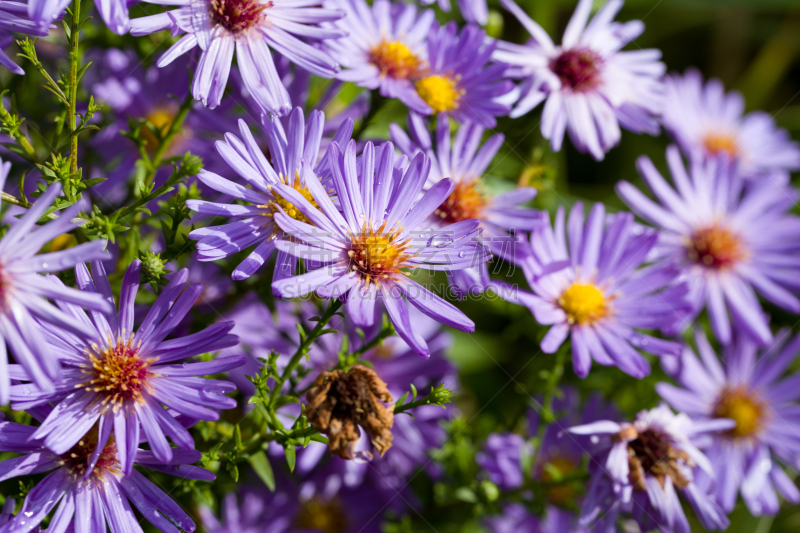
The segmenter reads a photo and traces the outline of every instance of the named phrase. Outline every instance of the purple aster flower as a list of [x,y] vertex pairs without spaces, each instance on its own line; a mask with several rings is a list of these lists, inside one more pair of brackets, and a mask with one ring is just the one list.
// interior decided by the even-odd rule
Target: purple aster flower
[[[99,435],[94,427],[73,447],[60,455],[50,452],[34,434],[37,428],[2,420],[0,413],[0,431],[7,439],[0,440],[0,451],[20,454],[13,458],[0,462],[0,482],[24,475],[48,473],[26,496],[20,512],[2,527],[3,533],[27,533],[36,528],[55,508],[47,529],[48,533],[65,533],[74,521],[77,531],[121,531],[142,532],[138,517],[133,512],[134,507],[154,526],[162,531],[173,532],[179,530],[190,532],[195,531],[195,524],[182,508],[138,470],[132,470],[126,475],[116,458],[118,443],[112,437],[99,451],[94,447]],[[193,450],[176,450],[173,459],[166,464],[157,458],[152,451],[137,449],[135,441],[131,453],[136,463],[142,467],[184,478],[208,481],[216,479],[211,472],[190,464],[201,460],[201,453]],[[93,469],[86,467],[90,460],[95,464]]]
[[651,410],[640,412],[633,423],[621,423],[605,420],[570,428],[570,433],[590,436],[599,444],[591,458],[592,478],[582,510],[581,522],[586,526],[606,524],[610,532],[617,529],[613,527],[621,513],[631,513],[643,532],[658,529],[663,532],[690,533],[689,525],[678,498],[678,491],[688,500],[706,530],[725,529],[730,523],[719,505],[694,482],[695,471],[711,472],[711,466],[707,457],[690,440],[714,432],[729,429],[734,422],[724,419],[712,419],[694,422],[684,414],[675,415],[665,404]]
[[342,155],[338,143],[332,143],[328,152],[334,187],[341,214],[321,184],[312,179],[305,179],[314,203],[286,184],[277,184],[275,190],[307,218],[310,224],[281,212],[274,213],[275,223],[285,232],[305,244],[287,240],[276,242],[275,247],[292,255],[306,259],[310,270],[305,274],[273,282],[273,290],[283,297],[298,297],[315,292],[325,298],[346,297],[348,314],[357,326],[368,326],[374,324],[376,301],[382,300],[399,335],[422,356],[429,356],[429,350],[424,339],[412,329],[407,305],[408,301],[427,315],[446,325],[467,331],[474,331],[474,323],[455,307],[407,276],[408,269],[460,270],[488,258],[488,254],[477,240],[479,221],[471,220],[451,224],[439,230],[418,230],[420,226],[453,191],[452,180],[443,179],[419,197],[430,171],[430,159],[419,153],[403,173],[395,172],[394,146],[389,142],[376,149],[368,142],[360,159],[357,163],[355,142],[351,141]]
[[593,360],[600,364],[616,366],[638,379],[649,374],[651,366],[638,350],[657,355],[679,355],[681,344],[660,339],[638,331],[662,329],[681,320],[689,309],[686,301],[687,285],[675,282],[680,272],[677,266],[667,263],[639,268],[658,239],[657,232],[635,226],[632,214],[623,212],[606,217],[603,204],[595,204],[584,222],[583,203],[579,202],[573,207],[565,226],[565,210],[559,207],[554,225],[533,232],[530,239],[505,252],[507,259],[522,267],[533,293],[523,292],[503,281],[489,284],[503,299],[528,306],[539,324],[552,326],[540,344],[544,353],[553,353],[571,336],[573,367],[579,377],[587,377]]
[[476,454],[475,458],[478,465],[487,475],[490,481],[497,485],[502,490],[513,490],[521,487],[525,478],[522,469],[524,456],[531,456],[532,448],[521,435],[510,433],[492,433],[487,439],[482,451]]
[[[76,289],[55,285],[40,275],[40,273],[64,270],[84,260],[96,260],[108,258],[104,241],[94,241],[59,251],[36,255],[37,251],[47,243],[79,226],[73,220],[80,208],[78,203],[63,211],[57,219],[38,227],[35,223],[42,217],[61,191],[60,184],[54,183],[35,203],[0,239],[0,405],[8,404],[10,396],[10,381],[7,351],[9,346],[15,359],[25,370],[20,373],[45,390],[53,390],[53,382],[60,378],[59,363],[42,341],[39,331],[41,322],[62,328],[74,335],[86,336],[91,334],[91,329],[84,324],[75,322],[70,314],[51,305],[45,298],[56,299],[96,311],[109,310],[109,304],[99,295],[88,295]],[[4,185],[11,164],[0,161],[0,191]]]
[[[486,0],[457,0],[460,12],[466,21],[472,23],[476,23],[482,26],[487,24],[489,14]],[[421,5],[431,5],[436,2],[440,9],[448,13],[451,9],[451,0],[420,0]]]
[[800,145],[792,141],[787,131],[776,128],[773,117],[766,112],[757,111],[744,115],[745,102],[740,92],[733,91],[726,94],[720,80],[712,79],[704,84],[701,72],[691,68],[682,76],[674,75],[667,78],[665,85],[666,91],[662,119],[664,125],[685,153],[695,159],[723,157],[737,162],[739,171],[748,178],[760,173],[769,173],[773,171],[791,171],[800,169]]
[[[98,66],[87,71],[88,82],[96,99],[108,105],[113,124],[103,128],[90,142],[102,164],[96,171],[98,176],[108,177],[107,181],[93,187],[89,191],[99,205],[117,206],[122,203],[130,188],[129,181],[137,167],[136,162],[141,156],[138,146],[121,133],[130,129],[129,121],[132,117],[144,119],[164,135],[175,119],[180,106],[174,95],[180,99],[188,93],[189,76],[188,71],[189,61],[182,58],[162,69],[155,67],[143,68],[134,52],[108,48],[93,59]],[[213,142],[221,138],[223,132],[236,128],[236,121],[215,110],[210,110],[197,103],[189,112],[166,152],[165,157],[182,156],[187,151],[203,157],[204,169],[220,172],[225,162],[213,151]],[[159,146],[159,138],[146,126],[140,130],[146,151],[151,157]],[[164,167],[156,176],[155,181],[158,185],[166,179],[171,168]]]
[[[327,161],[323,159],[318,162],[325,120],[323,112],[313,111],[306,125],[302,109],[298,107],[292,113],[286,130],[278,118],[274,116],[264,122],[267,133],[270,160],[264,155],[245,122],[239,121],[241,139],[232,133],[225,134],[225,141],[216,142],[217,152],[251,189],[205,170],[197,176],[200,181],[213,189],[248,203],[218,203],[201,200],[187,200],[187,207],[204,215],[232,217],[236,220],[223,225],[196,229],[189,234],[190,238],[197,241],[197,260],[202,261],[216,261],[254,246],[253,250],[234,270],[232,277],[237,280],[248,278],[263,266],[276,249],[276,243],[284,234],[275,223],[272,215],[280,211],[303,222],[309,221],[290,198],[276,191],[276,185],[284,184],[305,199],[311,200],[311,182],[324,191],[319,179],[328,177]],[[273,280],[278,281],[294,275],[297,261],[286,252],[279,249]],[[353,121],[345,120],[333,138],[336,142],[347,143],[353,131]]]
[[[239,339],[230,333],[233,322],[220,323],[192,335],[164,340],[192,308],[202,289],[200,285],[187,286],[188,270],[178,272],[160,294],[137,330],[134,326],[134,303],[139,286],[141,263],[137,259],[128,268],[123,279],[118,311],[85,313],[75,306],[63,303],[62,308],[75,321],[94,332],[87,340],[47,326],[41,330],[50,351],[58,355],[64,367],[54,391],[46,391],[29,384],[13,385],[11,395],[15,408],[21,410],[55,403],[55,408],[36,430],[34,436],[56,454],[62,455],[81,442],[85,433],[97,425],[98,433],[88,469],[92,468],[110,441],[112,430],[115,436],[117,458],[126,476],[131,473],[141,432],[149,444],[153,455],[159,462],[168,463],[181,452],[170,447],[166,437],[183,448],[194,448],[193,437],[175,417],[181,415],[193,421],[219,419],[218,410],[236,407],[236,402],[224,394],[236,390],[232,383],[200,377],[227,371],[244,363],[244,357],[230,357],[202,362],[186,362],[187,358],[235,345]],[[108,278],[100,261],[92,261],[92,277],[83,262],[76,266],[76,282],[86,294],[99,295],[114,306],[114,301]]]
[[15,74],[24,75],[24,70],[13,61],[2,49],[12,40],[12,32],[20,33],[32,36],[40,37],[44,37],[48,35],[50,26],[49,21],[43,24],[31,18],[28,14],[29,6],[24,3],[11,0],[6,0],[0,4],[0,65],[10,70]]
[[682,388],[665,383],[657,384],[658,393],[675,408],[683,410],[693,419],[699,421],[716,417],[730,418],[736,425],[726,432],[712,435],[703,446],[717,480],[716,497],[726,511],[732,511],[739,491],[749,510],[755,515],[776,513],[780,505],[776,492],[795,505],[800,501],[800,492],[782,467],[781,462],[795,469],[800,468],[800,425],[795,414],[798,410],[800,395],[800,373],[783,378],[783,374],[800,353],[800,337],[790,338],[789,331],[783,331],[769,349],[759,353],[755,344],[746,337],[736,336],[734,342],[724,348],[724,361],[720,362],[705,336],[698,332],[696,339],[700,360],[688,347],[684,349],[676,377]]
[[[319,23],[337,20],[345,14],[340,10],[319,7],[319,1],[307,0],[174,0],[173,4],[183,6],[173,11],[139,18],[131,21],[131,35],[140,36],[168,29],[175,35],[185,34],[158,60],[158,66],[163,67],[197,46],[203,51],[192,86],[192,95],[212,109],[219,105],[228,80],[235,48],[242,80],[250,95],[265,112],[281,114],[287,113],[292,109],[289,96],[278,75],[272,55],[272,50],[287,57],[299,66],[320,77],[331,78],[337,73],[338,65],[325,51],[305,41],[310,40],[316,42],[340,37],[344,34],[335,27],[322,27]],[[163,4],[159,0],[150,3]]]
[[496,127],[496,116],[506,116],[512,107],[502,101],[503,97],[513,90],[514,84],[503,76],[508,66],[501,63],[490,63],[496,47],[496,41],[488,43],[485,32],[477,26],[469,25],[460,32],[456,23],[452,21],[443,27],[433,26],[428,37],[428,66],[420,71],[414,85],[418,94],[427,105],[426,110],[414,109],[424,114],[448,115],[460,123],[474,122],[488,128]]
[[[393,141],[403,154],[411,158],[421,151],[431,159],[431,171],[426,185],[428,189],[443,179],[448,178],[454,182],[453,192],[435,211],[429,222],[437,226],[442,226],[471,219],[479,220],[487,243],[491,248],[513,239],[508,232],[533,230],[547,223],[543,212],[519,206],[534,198],[537,191],[531,187],[522,187],[494,195],[489,192],[486,181],[483,177],[487,168],[505,139],[502,134],[493,135],[481,146],[484,128],[475,124],[463,124],[451,140],[450,121],[442,117],[436,123],[436,143],[435,148],[426,125],[418,115],[410,114],[408,124],[411,138],[396,124],[390,125],[390,134]],[[476,266],[448,273],[449,278],[459,295],[482,292],[489,282],[488,265],[483,262]]]
[[758,186],[748,186],[734,167],[721,159],[693,163],[688,173],[676,147],[667,149],[667,160],[675,186],[674,190],[662,177],[649,158],[642,156],[637,162],[639,173],[656,196],[657,204],[627,181],[617,183],[617,193],[637,215],[661,229],[654,260],[667,261],[678,266],[689,285],[692,310],[689,320],[706,306],[715,336],[724,344],[731,342],[731,322],[728,310],[736,327],[764,345],[773,339],[768,320],[759,303],[756,292],[771,302],[795,314],[800,313],[800,300],[794,295],[800,291],[800,273],[797,267],[800,248],[800,218],[787,212],[797,203],[798,192],[789,186],[787,176],[773,174]]
[[635,132],[659,133],[659,125],[656,116],[659,112],[663,90],[661,79],[666,68],[660,61],[660,51],[654,49],[619,51],[645,31],[642,21],[613,22],[614,17],[623,4],[622,0],[608,0],[589,23],[593,0],[581,0],[566,29],[561,46],[556,46],[546,32],[511,0],[501,0],[501,4],[516,16],[533,38],[527,45],[500,42],[494,58],[513,66],[508,73],[511,77],[522,78],[521,97],[510,117],[522,116],[544,101],[541,130],[544,137],[550,140],[553,150],[560,151],[565,130],[578,150],[589,153],[598,160],[620,141],[620,126]]
[[430,109],[418,94],[413,81],[418,79],[426,67],[427,53],[425,42],[435,18],[433,11],[425,10],[419,13],[415,5],[385,0],[375,0],[370,7],[365,0],[327,0],[326,6],[344,9],[347,15],[330,27],[339,28],[347,37],[326,41],[325,46],[336,60],[342,65],[343,69],[337,76],[340,80],[353,82],[357,85],[373,90],[380,89],[380,94],[388,98],[397,98],[407,106],[421,113],[427,113]]
[[[121,35],[126,34],[130,26],[128,6],[131,0],[95,0],[95,6],[103,21],[114,33]],[[28,0],[28,6],[27,11],[30,18],[40,24],[49,24],[62,17],[66,8],[71,4],[71,0]]]

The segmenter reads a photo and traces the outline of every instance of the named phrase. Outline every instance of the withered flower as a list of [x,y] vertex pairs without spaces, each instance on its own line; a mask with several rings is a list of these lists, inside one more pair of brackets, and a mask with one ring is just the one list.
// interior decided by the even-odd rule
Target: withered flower
[[307,394],[306,414],[310,422],[322,433],[328,436],[330,452],[346,459],[354,459],[354,447],[360,435],[359,425],[370,435],[372,443],[382,456],[392,446],[393,407],[384,405],[393,401],[386,384],[373,370],[361,365],[355,365],[347,372],[342,370],[326,371],[320,374]]

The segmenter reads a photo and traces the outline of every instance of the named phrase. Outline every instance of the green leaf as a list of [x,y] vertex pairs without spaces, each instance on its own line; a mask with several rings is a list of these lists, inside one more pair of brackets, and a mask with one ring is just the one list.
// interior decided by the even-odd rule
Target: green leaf
[[275,488],[275,482],[274,473],[264,451],[262,450],[253,455],[248,458],[248,462],[259,477],[265,484],[269,490],[274,492]]
[[288,465],[291,473],[294,470],[296,461],[296,451],[294,445],[288,443],[285,447],[285,454]]

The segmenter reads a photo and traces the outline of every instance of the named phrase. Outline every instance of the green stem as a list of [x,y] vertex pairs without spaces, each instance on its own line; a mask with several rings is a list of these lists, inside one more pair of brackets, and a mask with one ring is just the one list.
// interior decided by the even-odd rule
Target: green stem
[[[14,130],[9,132],[9,134],[25,152],[29,161],[36,163],[41,162],[35,150],[26,135],[17,128]],[[4,124],[10,124],[16,121],[16,117],[13,117],[5,108],[2,103],[2,99],[0,97],[0,118]]]
[[394,410],[394,414],[398,414],[417,407],[430,404],[430,399],[432,395],[430,394],[425,396],[411,402],[405,403],[402,405],[395,405]]
[[560,380],[563,375],[566,352],[563,346],[556,353],[554,366],[548,377],[547,383],[545,389],[545,395],[542,407],[540,411],[540,421],[535,441],[537,450],[543,438],[548,425],[555,419],[552,409],[553,400]]
[[286,367],[270,393],[269,403],[271,410],[286,381],[291,375],[298,365],[313,343],[320,335],[328,323],[333,317],[342,305],[342,300],[336,299],[330,302],[325,312],[317,323],[315,327],[300,345]]
[[363,133],[383,107],[388,99],[380,95],[379,90],[373,90],[370,99],[370,106],[367,113],[361,121],[357,129],[354,133],[352,137],[354,139],[360,140]]
[[70,32],[70,44],[69,61],[70,65],[69,80],[69,93],[68,91],[69,102],[67,110],[67,119],[70,135],[70,174],[77,174],[78,168],[78,130],[76,122],[76,113],[78,82],[79,60],[80,7],[81,0],[74,0]]

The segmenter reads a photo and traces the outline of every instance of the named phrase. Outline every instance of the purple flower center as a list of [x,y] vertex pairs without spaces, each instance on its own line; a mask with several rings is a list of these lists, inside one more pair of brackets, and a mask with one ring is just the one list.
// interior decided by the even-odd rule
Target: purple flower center
[[[89,460],[93,454],[97,445],[98,433],[97,426],[94,426],[80,441],[67,452],[61,456],[63,466],[77,479],[84,476],[88,467]],[[113,434],[100,454],[93,471],[93,475],[100,476],[106,471],[118,471],[118,463],[116,457],[117,452],[115,442]]]
[[123,402],[131,400],[139,402],[143,401],[142,392],[147,385],[147,380],[150,375],[148,368],[154,361],[153,359],[144,359],[140,357],[131,337],[127,342],[119,342],[114,346],[101,349],[95,344],[89,352],[88,356],[92,366],[83,370],[84,374],[91,376],[90,380],[76,386],[103,396],[102,404],[114,404],[116,409]]
[[563,86],[575,91],[585,91],[593,88],[600,83],[600,72],[599,67],[602,62],[598,54],[587,48],[564,50],[558,57],[550,61],[549,69],[558,76]]
[[213,23],[222,26],[234,34],[239,34],[260,23],[265,17],[264,11],[268,8],[273,6],[273,1],[263,2],[259,0],[211,0],[210,5],[210,17]]
[[696,230],[693,234],[687,247],[687,255],[689,260],[707,267],[719,270],[733,265],[746,257],[746,252],[739,236],[719,223]]

